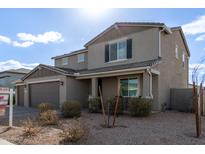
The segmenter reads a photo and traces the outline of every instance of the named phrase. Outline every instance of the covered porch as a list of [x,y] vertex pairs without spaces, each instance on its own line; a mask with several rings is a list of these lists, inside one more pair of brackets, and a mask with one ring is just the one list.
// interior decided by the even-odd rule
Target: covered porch
[[85,76],[77,77],[77,79],[90,79],[91,81],[89,87],[89,95],[93,97],[97,97],[100,96],[99,92],[99,88],[100,88],[102,92],[103,100],[105,101],[116,96],[122,96],[125,109],[127,109],[128,103],[128,99],[134,97],[138,97],[149,98],[153,99],[153,105],[152,109],[155,110],[160,110],[160,107],[158,99],[159,92],[158,87],[158,79],[160,74],[159,71],[149,68],[143,68],[141,69],[132,71],[120,72],[112,72],[102,73]]

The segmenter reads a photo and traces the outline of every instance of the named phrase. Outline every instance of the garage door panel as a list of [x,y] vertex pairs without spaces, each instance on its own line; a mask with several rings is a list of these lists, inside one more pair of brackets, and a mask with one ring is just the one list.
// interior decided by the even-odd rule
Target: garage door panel
[[30,106],[33,107],[37,107],[40,103],[44,102],[51,103],[55,108],[59,108],[59,82],[49,82],[45,83],[32,84],[29,86],[30,102]]
[[20,106],[24,106],[24,86],[23,85],[21,86],[17,86],[17,91],[18,105]]

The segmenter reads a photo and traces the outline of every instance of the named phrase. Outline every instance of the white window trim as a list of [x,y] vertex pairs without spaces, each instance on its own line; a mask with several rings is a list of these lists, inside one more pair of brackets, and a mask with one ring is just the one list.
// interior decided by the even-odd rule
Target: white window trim
[[178,46],[177,44],[175,47],[175,55],[176,59],[179,59],[179,55]]
[[[78,54],[77,57],[78,64],[79,63],[85,62],[85,54],[83,53],[82,54]],[[80,56],[83,56],[83,60],[80,60]]]
[[185,63],[186,61],[185,56],[185,52],[183,50],[182,57],[182,63],[184,69],[185,67]]
[[[127,42],[125,38],[121,39],[120,39],[113,41],[112,41],[108,43],[109,47],[109,59],[108,63],[116,62],[128,60],[126,59],[128,58],[120,59],[119,58],[118,50],[119,46],[120,41],[121,42],[125,42],[126,44],[126,58],[127,56]],[[117,59],[115,60],[110,60],[111,58],[111,51],[110,53],[111,49],[111,44],[115,44],[116,42],[117,46]]]
[[65,66],[63,65],[68,65],[68,57],[64,57],[63,59],[62,57],[62,65]]
[[140,77],[138,74],[137,76],[133,76],[119,77],[118,80],[118,92],[117,92],[119,96],[121,91],[120,89],[121,83],[120,85],[120,80],[123,79],[129,79],[127,80],[135,78],[138,79],[138,86],[137,87],[138,91],[136,96],[121,96],[126,98],[130,97],[129,98],[139,97],[141,93],[140,87],[141,89],[140,81]]

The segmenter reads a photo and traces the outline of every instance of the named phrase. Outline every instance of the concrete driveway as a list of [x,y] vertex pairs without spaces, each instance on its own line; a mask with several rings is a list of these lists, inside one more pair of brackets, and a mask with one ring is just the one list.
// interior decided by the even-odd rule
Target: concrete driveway
[[[37,109],[33,108],[29,108],[25,107],[15,106],[13,109],[13,125],[16,126],[20,126],[24,120],[26,120],[28,118],[35,119],[37,117],[38,113]],[[0,125],[8,126],[9,120],[9,107],[7,107],[6,110],[6,112],[4,116],[0,116]]]
[[13,145],[13,144],[5,140],[0,138],[0,145]]

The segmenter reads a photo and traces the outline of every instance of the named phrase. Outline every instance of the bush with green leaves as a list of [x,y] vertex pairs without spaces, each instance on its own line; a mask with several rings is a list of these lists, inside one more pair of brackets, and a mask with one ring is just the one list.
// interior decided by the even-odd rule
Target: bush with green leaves
[[152,99],[140,98],[131,98],[129,101],[129,111],[131,116],[139,116],[141,117],[145,116],[149,116],[151,112],[152,104]]
[[[117,101],[117,97],[113,97],[109,98],[106,102],[105,106],[105,110],[107,113],[107,107],[109,102],[109,108],[110,114],[114,114],[115,110],[116,103]],[[118,116],[119,114],[123,114],[123,104],[122,99],[120,96],[118,104],[117,112]]]
[[64,102],[61,109],[62,115],[64,118],[68,118],[79,117],[81,116],[81,104],[77,101],[66,101],[68,102]]
[[41,113],[45,112],[49,110],[53,110],[53,108],[54,108],[52,104],[48,103],[40,103],[38,106],[39,113]]
[[90,98],[88,101],[88,106],[89,112],[94,113],[99,113],[101,110],[101,105],[100,98],[98,97],[93,97],[95,98]]

